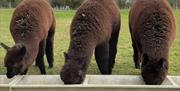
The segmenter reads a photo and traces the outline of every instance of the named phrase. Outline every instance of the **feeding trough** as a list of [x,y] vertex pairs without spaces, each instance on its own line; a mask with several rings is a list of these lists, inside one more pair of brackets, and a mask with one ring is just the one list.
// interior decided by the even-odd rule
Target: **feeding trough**
[[9,83],[12,81],[5,78],[7,77],[3,76],[0,76],[0,90],[3,91],[9,91]]
[[15,84],[18,85],[30,85],[34,86],[39,85],[63,85],[63,82],[61,80],[59,75],[50,75],[52,76],[48,75],[50,76],[43,75],[39,76],[41,75],[32,75],[30,76],[24,76],[20,81]]
[[[124,75],[118,76],[119,75],[114,75],[112,76],[102,76],[104,77],[98,76],[89,76],[88,80],[88,84],[97,85],[145,85],[145,84],[141,76],[124,76],[126,75],[122,76]],[[168,78],[161,84],[164,85],[173,85],[169,79]]]
[[7,79],[7,77],[5,76],[0,75],[0,91],[9,91],[10,90],[10,86],[19,80],[20,80],[21,77],[18,76],[12,79]]
[[172,80],[172,83],[173,81],[175,86],[180,86],[180,76],[172,76],[171,75],[170,80]]
[[87,75],[85,81],[84,80],[83,84],[75,85],[64,85],[62,81],[61,80],[59,75],[28,75],[30,76],[25,76],[17,77],[9,82],[8,81],[3,75],[4,83],[9,85],[6,86],[9,87],[8,89],[4,90],[2,90],[4,85],[1,85],[0,87],[0,91],[180,91],[180,77],[170,76],[168,76],[165,80],[162,85],[146,85],[141,77],[142,76],[135,76],[117,75]]

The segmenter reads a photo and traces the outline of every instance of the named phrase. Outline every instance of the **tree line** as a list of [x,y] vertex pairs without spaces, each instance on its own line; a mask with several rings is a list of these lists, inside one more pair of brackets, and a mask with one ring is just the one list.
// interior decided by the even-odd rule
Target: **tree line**
[[[84,0],[48,0],[51,4],[53,7],[64,9],[75,9],[79,7],[80,5]],[[17,6],[21,1],[22,0],[0,0],[0,7],[7,8],[13,8]],[[121,8],[129,8],[134,0],[116,0]],[[168,0],[173,8],[180,8],[180,0]]]

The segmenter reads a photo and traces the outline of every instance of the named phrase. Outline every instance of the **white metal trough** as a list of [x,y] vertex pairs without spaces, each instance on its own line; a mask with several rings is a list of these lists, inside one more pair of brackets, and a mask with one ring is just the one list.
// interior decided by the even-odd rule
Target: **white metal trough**
[[64,85],[62,81],[61,80],[59,75],[29,75],[26,76],[18,76],[13,79],[9,80],[4,76],[0,76],[0,91],[180,91],[180,77],[174,76],[168,76],[166,80],[164,81],[162,85],[154,85],[148,86],[150,85],[145,85],[141,77],[140,76],[112,75],[87,75],[85,80],[83,84],[77,85]]
[[14,78],[10,79],[7,79],[7,77],[3,75],[0,75],[0,91],[10,91],[10,86],[20,80],[22,77],[18,76]]

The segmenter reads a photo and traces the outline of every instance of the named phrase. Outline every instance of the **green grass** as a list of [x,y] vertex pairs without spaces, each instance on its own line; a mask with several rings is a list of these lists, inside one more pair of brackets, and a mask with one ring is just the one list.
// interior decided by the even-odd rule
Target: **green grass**
[[[131,42],[129,30],[128,25],[128,10],[121,10],[121,18],[122,20],[121,31],[119,39],[118,50],[115,67],[113,70],[113,74],[124,75],[138,75],[140,74],[140,70],[135,69],[134,66],[133,59],[132,54],[133,56],[133,51],[131,46]],[[55,39],[55,67],[52,69],[48,69],[47,62],[46,65],[46,69],[48,74],[59,74],[59,72],[64,62],[63,51],[64,53],[67,49],[69,44],[69,29],[71,21],[75,12],[70,10],[68,11],[55,11],[55,13],[57,24]],[[174,13],[176,17],[177,23],[177,34],[176,39],[171,48],[169,59],[170,63],[170,67],[169,74],[172,75],[180,75],[180,11],[176,10]],[[9,25],[11,17],[13,10],[11,9],[0,9],[0,41],[9,45],[12,46],[14,43],[10,34],[9,29]],[[0,48],[0,75],[1,75],[5,74],[6,70],[5,70],[3,62],[4,56],[6,52],[3,48]],[[91,61],[91,63],[88,70],[88,74],[99,74],[99,71],[96,64],[94,57],[93,57]],[[29,70],[28,74],[39,74],[39,69],[33,64]]]

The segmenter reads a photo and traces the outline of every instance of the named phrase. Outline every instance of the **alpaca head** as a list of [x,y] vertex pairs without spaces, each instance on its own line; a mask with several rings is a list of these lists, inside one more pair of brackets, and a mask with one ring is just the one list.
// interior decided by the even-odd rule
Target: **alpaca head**
[[151,85],[158,85],[162,84],[162,83],[165,79],[167,75],[168,71],[168,64],[167,60],[163,58],[159,59],[154,58],[150,57],[146,54],[143,55],[142,66],[142,73],[141,73],[144,80],[146,84]]
[[64,84],[81,84],[84,80],[86,72],[87,67],[85,66],[87,66],[86,63],[87,63],[86,61],[86,57],[76,58],[69,56],[66,52],[65,55],[65,64],[62,69],[60,73],[61,77],[61,78],[64,82]]
[[14,76],[19,74],[23,74],[26,69],[26,65],[25,62],[24,57],[26,53],[26,47],[22,44],[17,44],[15,45],[11,48],[2,43],[1,42],[1,46],[6,49],[7,52],[5,57],[4,60],[4,64],[7,70],[6,76],[9,78],[15,77]]

